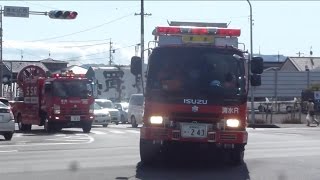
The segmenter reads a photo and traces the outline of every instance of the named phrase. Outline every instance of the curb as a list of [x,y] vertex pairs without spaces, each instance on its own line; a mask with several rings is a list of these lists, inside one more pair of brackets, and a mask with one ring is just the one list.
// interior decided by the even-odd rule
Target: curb
[[248,126],[246,127],[253,128],[281,128],[281,127],[274,124],[248,124]]

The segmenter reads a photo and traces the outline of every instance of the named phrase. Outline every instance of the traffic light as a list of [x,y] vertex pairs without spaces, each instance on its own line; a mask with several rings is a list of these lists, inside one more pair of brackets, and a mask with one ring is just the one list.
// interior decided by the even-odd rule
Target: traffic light
[[56,10],[52,10],[54,11],[50,11],[48,14],[49,17],[53,19],[75,19],[77,17],[78,13],[75,11],[68,11]]

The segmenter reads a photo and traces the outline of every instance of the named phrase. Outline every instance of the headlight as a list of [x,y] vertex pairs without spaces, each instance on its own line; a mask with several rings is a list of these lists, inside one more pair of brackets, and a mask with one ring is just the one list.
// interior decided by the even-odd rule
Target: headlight
[[89,113],[94,113],[94,104],[91,104],[89,108]]
[[163,117],[161,116],[151,116],[150,119],[150,123],[153,124],[162,124],[163,122]]
[[227,126],[230,127],[239,127],[240,123],[240,121],[236,119],[228,119],[226,122]]

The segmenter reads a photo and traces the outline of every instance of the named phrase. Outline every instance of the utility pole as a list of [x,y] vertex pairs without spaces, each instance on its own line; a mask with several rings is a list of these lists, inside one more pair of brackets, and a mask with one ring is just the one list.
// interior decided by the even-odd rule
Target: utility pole
[[113,62],[113,57],[112,53],[116,52],[114,51],[116,50],[113,50],[112,44],[113,44],[110,38],[109,47],[109,66],[111,66]]
[[3,30],[2,26],[3,22],[2,14],[3,10],[2,11],[2,7],[1,5],[0,14],[0,54],[1,52],[0,57],[0,96],[3,97],[3,43],[2,45],[3,41]]
[[299,56],[297,57],[301,57],[301,54],[305,54],[300,52],[300,51],[297,53],[295,53]]
[[21,52],[21,61],[23,58],[23,50],[19,51]]
[[141,62],[142,69],[141,76],[142,92],[144,95],[144,79],[143,81],[144,75],[144,17],[145,15],[149,15],[149,16],[152,14],[145,14],[144,11],[144,0],[141,0],[141,10],[140,14],[135,13],[135,15],[140,15],[141,19],[141,40],[140,44],[141,48],[141,60],[142,64]]
[[[250,54],[249,58],[250,56],[249,67],[250,75],[251,75],[251,67],[253,52],[253,35],[252,28],[253,24],[252,15],[252,6],[249,0],[246,1],[248,2],[250,9]],[[251,121],[252,121],[254,125],[255,123],[255,119],[254,102],[254,88],[255,87],[251,86],[251,92],[250,90],[251,100]],[[252,78],[251,77],[251,76],[248,77]]]

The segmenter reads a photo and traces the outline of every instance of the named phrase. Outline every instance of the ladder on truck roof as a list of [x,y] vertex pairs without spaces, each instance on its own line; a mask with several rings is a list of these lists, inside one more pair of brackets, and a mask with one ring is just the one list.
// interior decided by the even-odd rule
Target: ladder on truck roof
[[205,27],[214,27],[227,28],[228,26],[228,24],[226,23],[215,23],[199,22],[187,22],[175,21],[172,21],[168,22],[169,26],[188,26]]

